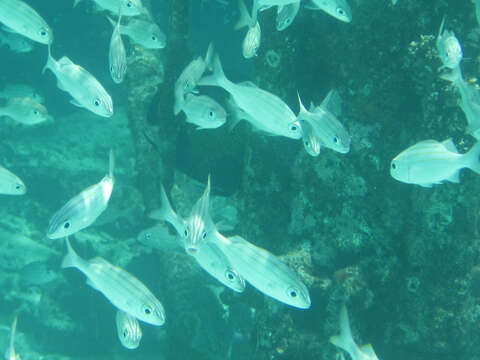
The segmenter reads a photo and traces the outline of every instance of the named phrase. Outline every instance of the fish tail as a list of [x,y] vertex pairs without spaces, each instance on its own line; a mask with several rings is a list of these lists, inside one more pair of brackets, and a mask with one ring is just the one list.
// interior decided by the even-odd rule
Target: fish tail
[[174,211],[168,198],[164,187],[161,184],[160,189],[161,202],[161,206],[158,210],[153,210],[149,215],[149,217],[156,220],[165,221],[169,221],[169,220],[174,212]]
[[237,105],[231,97],[227,102],[227,106],[228,112],[230,118],[228,121],[228,130],[231,131],[239,124],[242,119],[241,112]]
[[218,55],[216,55],[213,60],[213,74],[208,76],[206,76],[199,80],[198,85],[209,86],[218,86],[223,87],[227,80],[222,67],[220,59]]
[[252,9],[252,13],[251,18],[252,26],[257,23],[258,11],[259,7],[258,0],[253,0]]
[[112,180],[114,176],[115,161],[115,158],[113,149],[110,149],[109,156],[109,176]]
[[243,0],[238,0],[238,6],[240,14],[240,16],[237,22],[234,27],[235,30],[238,30],[244,27],[249,27],[253,26],[252,19],[249,13]]
[[181,111],[185,103],[185,100],[183,96],[179,94],[175,96],[174,111],[174,115],[177,116]]
[[472,147],[466,155],[465,155],[468,161],[468,163],[467,167],[478,174],[480,174],[480,141],[479,141]]
[[206,66],[209,70],[212,70],[213,63],[215,50],[215,47],[213,42],[210,42],[208,47],[207,50],[204,61]]
[[51,48],[51,44],[48,44],[47,51],[48,51],[48,55],[46,64],[43,68],[42,70],[42,74],[44,74],[47,69],[50,68],[50,67],[52,63]]
[[78,255],[72,247],[68,238],[69,237],[66,237],[66,241],[67,253],[63,259],[61,265],[62,268],[77,267],[78,267],[78,261],[79,257]]
[[115,21],[111,18],[108,16],[106,16],[107,19],[114,28],[116,25]]
[[304,106],[301,100],[301,98],[298,91],[297,90],[297,95],[299,103],[299,115],[304,113],[308,112],[306,108]]
[[341,309],[340,316],[340,335],[330,337],[329,341],[334,345],[344,350],[350,354],[353,360],[353,355],[355,352],[356,345],[353,339],[350,326],[349,321],[347,310],[345,304],[343,304]]

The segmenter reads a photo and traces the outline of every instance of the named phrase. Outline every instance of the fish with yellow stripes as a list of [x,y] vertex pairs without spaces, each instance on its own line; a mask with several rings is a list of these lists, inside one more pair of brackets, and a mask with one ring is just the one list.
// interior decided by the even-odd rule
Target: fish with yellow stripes
[[164,308],[162,304],[142,282],[125,270],[110,263],[106,260],[100,257],[96,257],[88,261],[83,259],[75,252],[67,237],[66,242],[68,252],[62,262],[62,268],[75,267],[87,277],[87,284],[102,293],[115,307],[140,320],[150,324],[159,326],[164,324],[166,318]]
[[23,1],[19,0],[0,0],[0,21],[7,27],[9,31],[20,34],[34,41],[44,44],[51,44],[53,41],[53,32],[44,19],[31,7]]

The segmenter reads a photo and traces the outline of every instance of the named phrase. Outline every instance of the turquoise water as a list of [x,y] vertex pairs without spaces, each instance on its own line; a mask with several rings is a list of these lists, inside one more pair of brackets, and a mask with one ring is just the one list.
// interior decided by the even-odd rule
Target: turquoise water
[[[10,84],[27,84],[45,98],[45,105],[53,120],[30,127],[6,118],[1,121],[0,163],[24,180],[28,192],[22,196],[1,195],[0,240],[0,347],[8,349],[10,323],[19,315],[15,349],[22,359],[340,359],[341,350],[328,341],[339,332],[339,312],[345,303],[356,344],[371,344],[379,360],[416,359],[477,360],[478,356],[480,303],[478,177],[472,170],[462,170],[459,184],[448,182],[428,188],[400,182],[390,176],[390,162],[399,152],[424,139],[452,139],[461,153],[468,151],[477,140],[465,131],[467,123],[454,86],[439,77],[440,62],[435,43],[442,17],[447,16],[446,28],[453,31],[463,47],[463,77],[473,84],[478,73],[479,29],[472,2],[399,0],[395,7],[387,0],[351,0],[352,23],[341,22],[322,11],[311,11],[302,6],[292,25],[280,32],[275,29],[276,8],[259,13],[262,36],[258,56],[248,60],[242,57],[242,43],[246,30],[233,31],[238,14],[236,1],[194,0],[142,0],[168,39],[166,48],[148,51],[124,37],[128,61],[126,80],[118,86],[111,79],[108,66],[108,51],[112,29],[103,12],[96,11],[92,0],[84,0],[73,9],[71,0],[24,0],[43,17],[55,33],[51,51],[56,60],[65,55],[89,71],[113,97],[114,115],[107,119],[69,103],[71,96],[57,88],[54,74],[41,72],[47,58],[47,46],[35,42],[32,52],[18,53],[1,46],[0,93]],[[250,81],[279,97],[297,114],[297,90],[305,104],[320,104],[330,89],[337,89],[343,103],[339,118],[352,138],[347,155],[323,147],[318,158],[308,155],[301,141],[254,131],[246,121],[229,130],[229,123],[217,129],[197,130],[182,115],[173,116],[174,83],[187,64],[197,56],[204,56],[211,41],[230,81]],[[282,303],[248,285],[243,293],[234,293],[206,273],[181,247],[149,246],[136,240],[139,232],[156,224],[147,214],[160,206],[160,187],[163,183],[176,211],[185,217],[203,192],[209,173],[211,177],[211,208],[215,223],[222,220],[225,236],[238,235],[280,257],[308,288],[312,306],[305,311]],[[75,269],[60,269],[65,250],[64,240],[47,238],[49,219],[72,197],[101,180],[108,171],[108,150],[115,151],[115,185],[108,207],[92,225],[70,237],[75,249],[85,260],[100,256],[139,278],[164,305],[167,321],[160,327],[140,323],[143,334],[138,350],[124,349],[116,335],[115,308],[102,294],[85,284],[85,276]],[[227,93],[217,87],[199,87],[200,91],[226,106]],[[161,240],[172,241],[173,229]],[[267,59],[279,58],[277,66]]]

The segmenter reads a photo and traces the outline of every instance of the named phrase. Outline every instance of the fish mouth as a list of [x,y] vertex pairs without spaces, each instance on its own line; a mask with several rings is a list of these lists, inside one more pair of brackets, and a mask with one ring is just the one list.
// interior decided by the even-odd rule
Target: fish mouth
[[191,255],[196,255],[198,252],[198,248],[194,247],[188,247],[187,249],[186,247],[186,252]]

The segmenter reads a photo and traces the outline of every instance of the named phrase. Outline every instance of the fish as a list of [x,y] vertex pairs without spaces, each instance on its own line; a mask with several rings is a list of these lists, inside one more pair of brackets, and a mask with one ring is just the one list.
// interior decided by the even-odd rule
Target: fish
[[4,24],[8,30],[22,35],[36,42],[47,45],[51,44],[53,41],[53,32],[44,19],[30,6],[23,1],[19,0],[2,0],[0,3],[0,22]]
[[303,120],[299,120],[302,130],[302,136],[304,147],[307,153],[312,156],[315,157],[319,155],[321,150],[321,141],[314,131],[312,125],[307,121]]
[[[154,23],[149,21],[132,18],[126,25],[120,25],[120,34],[127,36],[135,43],[145,48],[150,49],[160,49],[165,48],[166,44],[166,36],[161,30],[158,25]],[[107,17],[112,25],[116,27],[116,22],[111,19]]]
[[278,6],[277,8],[276,27],[277,31],[282,31],[291,25],[298,13],[300,8],[300,1],[296,2],[293,2],[289,4]]
[[18,84],[10,83],[5,85],[5,87],[0,92],[0,98],[4,99],[7,98],[17,98],[28,97],[33,99],[40,103],[44,104],[44,97],[41,95],[34,89],[30,85],[24,84]]
[[461,100],[459,105],[464,113],[468,123],[466,130],[467,133],[473,135],[478,141],[480,138],[480,92],[474,85],[467,82],[463,78],[460,66],[457,66],[449,72],[442,74],[441,78],[445,80],[450,81],[455,85],[461,97]]
[[91,225],[106,209],[114,187],[114,159],[113,150],[110,150],[109,159],[109,172],[97,183],[87,188],[67,202],[63,207],[54,214],[50,220],[47,232],[48,239],[56,239],[69,236]]
[[126,74],[127,68],[127,61],[126,50],[122,38],[121,39],[120,27],[122,16],[122,7],[120,6],[119,14],[116,26],[115,26],[111,37],[109,51],[109,68],[111,77],[116,84],[122,83]]
[[468,168],[480,175],[480,142],[477,142],[466,154],[459,154],[451,138],[441,142],[434,140],[424,140],[404,150],[391,161],[390,173],[393,178],[404,183],[416,184],[425,187],[431,187],[435,184],[440,184],[446,181],[456,183],[460,183],[460,170],[464,168]]
[[305,8],[312,10],[321,10],[325,12],[329,15],[341,21],[349,23],[352,21],[352,12],[351,8],[346,0],[311,0],[309,4],[305,5]]
[[137,237],[137,241],[144,245],[152,248],[156,248],[169,251],[178,249],[183,247],[177,236],[171,236],[169,229],[166,225],[157,222],[157,224],[144,230],[140,231]]
[[33,51],[33,41],[17,33],[5,31],[0,33],[0,45],[4,45],[8,47],[12,51],[15,53],[27,53]]
[[42,286],[50,283],[54,281],[59,278],[58,273],[44,260],[39,261],[34,261],[25,265],[20,271],[19,276],[21,283],[26,286]]
[[200,80],[208,66],[210,65],[214,50],[213,43],[210,43],[206,54],[204,59],[200,56],[190,62],[182,72],[178,78],[175,83],[174,90],[175,99],[174,110],[174,114],[178,115],[184,105],[185,101],[184,96],[189,93],[193,91],[196,87],[199,80]]
[[162,185],[161,190],[162,208],[152,211],[149,216],[153,219],[170,223],[175,229],[178,235],[177,240],[168,239],[163,232],[163,240],[158,246],[163,247],[165,242],[169,248],[176,241],[178,245],[184,248],[187,254],[193,257],[202,268],[224,285],[237,292],[243,292],[246,286],[244,278],[241,275],[231,264],[227,258],[215,244],[207,241],[209,233],[215,234],[217,230],[211,221],[208,212],[208,202],[210,190],[210,181],[202,196],[193,207],[189,218],[185,220],[175,213]]
[[294,307],[302,309],[307,309],[311,307],[311,302],[309,292],[306,286],[299,278],[296,273],[287,266],[278,258],[263,248],[258,247],[239,236],[225,237],[221,234],[218,231],[212,240],[226,256],[232,265],[246,281],[263,293],[281,302]]
[[43,71],[44,73],[48,68],[57,77],[57,85],[60,89],[69,93],[72,97],[71,103],[76,106],[87,109],[96,114],[103,117],[111,117],[113,114],[113,104],[110,96],[97,79],[86,70],[80,66],[73,63],[69,58],[64,56],[58,62],[51,56],[50,45],[48,48],[48,59]]
[[344,303],[341,308],[340,315],[340,335],[330,337],[329,341],[334,345],[342,349],[347,352],[350,356],[352,360],[378,360],[378,359],[371,344],[367,344],[360,347],[356,344],[353,338],[351,331],[347,310]]
[[212,129],[217,128],[225,124],[227,118],[227,114],[224,108],[217,102],[209,96],[201,95],[195,95],[190,93],[185,96],[185,102],[182,109],[186,116],[186,121],[197,126],[197,129]]
[[[100,9],[107,10],[117,15],[119,7],[123,4],[124,9],[123,14],[125,16],[136,16],[141,14],[145,12],[145,9],[142,4],[141,0],[93,0]],[[74,0],[74,8],[83,0]]]
[[0,107],[0,116],[6,116],[22,124],[27,125],[36,125],[52,119],[49,114],[45,106],[33,98],[25,97],[20,98],[10,98],[5,106]]
[[26,192],[26,187],[23,181],[16,175],[0,165],[0,194],[9,195],[24,195]]
[[199,81],[199,85],[206,86],[217,86],[222,88],[232,96],[234,101],[249,117],[248,121],[257,129],[273,135],[282,136],[294,139],[300,139],[302,135],[300,125],[295,115],[286,103],[277,96],[252,84],[236,84],[227,79],[223,71],[218,54],[214,59],[214,71],[213,75],[204,77]]
[[248,27],[247,33],[242,43],[242,54],[245,59],[249,59],[257,55],[258,50],[260,46],[261,40],[261,29],[258,20],[254,22],[252,17],[248,14],[248,11],[243,0],[238,0],[238,4],[240,13],[240,17],[235,27],[236,30],[240,29],[244,27]]
[[134,349],[138,348],[142,337],[142,331],[139,323],[137,319],[131,315],[121,310],[117,310],[116,317],[116,322],[117,334],[120,341],[123,346],[128,349]]
[[5,360],[20,360],[20,356],[16,353],[14,346],[17,323],[18,319],[16,315],[11,326],[10,335],[9,346],[6,351],[5,354]]
[[332,101],[332,99],[336,97],[335,92],[330,91],[320,106],[308,111],[304,106],[299,95],[298,96],[299,106],[300,110],[297,119],[302,120],[310,124],[315,135],[320,142],[322,146],[326,147],[343,154],[348,153],[350,149],[350,145],[351,141],[350,136],[346,130],[334,114],[328,109],[328,103]]
[[77,269],[87,277],[87,284],[104,295],[115,307],[144,322],[153,325],[160,326],[164,324],[166,319],[164,307],[161,303],[143,283],[125,270],[110,263],[106,260],[100,257],[96,257],[88,261],[81,258],[73,249],[67,236],[66,239],[67,253],[64,258],[61,265],[62,268],[68,268],[72,267]]
[[444,29],[445,21],[445,17],[443,17],[439,30],[439,32],[436,41],[436,45],[440,59],[443,65],[438,69],[441,70],[445,68],[452,69],[458,67],[463,58],[463,52],[460,44],[454,33],[450,31]]

